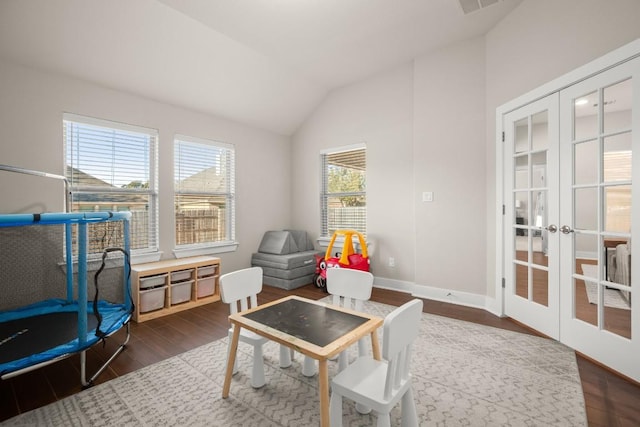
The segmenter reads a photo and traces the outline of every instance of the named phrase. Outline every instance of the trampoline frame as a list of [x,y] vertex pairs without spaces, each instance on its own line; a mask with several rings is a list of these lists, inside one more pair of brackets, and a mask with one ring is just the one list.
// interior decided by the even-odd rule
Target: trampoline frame
[[[125,253],[130,255],[130,212],[88,212],[84,213],[65,212],[59,213],[24,214],[0,214],[0,228],[9,227],[18,227],[38,225],[65,225],[66,275],[66,302],[70,304],[76,303],[78,307],[78,350],[65,353],[3,373],[0,377],[4,380],[35,370],[69,357],[80,352],[80,380],[83,387],[90,387],[93,382],[125,348],[130,338],[130,321],[133,310],[130,288],[130,266],[127,259],[128,255],[124,257],[123,302],[125,313],[119,318],[118,325],[115,329],[107,332],[106,337],[110,336],[126,326],[126,336],[124,340],[110,357],[87,382],[86,375],[86,350],[102,339],[98,337],[89,335],[92,331],[87,331],[88,303],[87,287],[88,265],[88,225],[92,223],[119,221],[123,222],[124,248]],[[69,210],[69,189],[66,177],[25,169],[0,164],[0,170],[64,180],[65,184],[65,208]],[[72,228],[75,224],[77,228],[77,299],[74,299]]]

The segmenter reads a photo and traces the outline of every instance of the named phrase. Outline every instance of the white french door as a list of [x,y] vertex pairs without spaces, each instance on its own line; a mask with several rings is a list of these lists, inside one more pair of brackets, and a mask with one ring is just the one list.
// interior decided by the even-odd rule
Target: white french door
[[636,380],[640,380],[640,340],[639,291],[640,283],[637,279],[640,257],[631,255],[631,241],[640,242],[638,228],[640,224],[640,167],[640,57],[564,89],[560,94],[561,143],[560,151],[561,167],[560,183],[561,191],[561,208],[560,221],[563,231],[560,235],[561,259],[561,290],[560,331],[561,341],[573,348]]
[[640,336],[639,288],[640,256],[631,256],[631,241],[640,242],[640,233],[633,223],[640,224],[640,186],[633,183],[640,183],[640,58],[636,57],[564,88],[553,94],[504,114],[503,178],[504,199],[503,238],[504,310],[505,314],[565,344],[631,378],[640,381]]
[[504,147],[505,217],[503,234],[505,238],[505,311],[507,315],[555,339],[559,339],[559,267],[557,231],[559,190],[558,163],[558,95],[554,94],[525,106],[504,116],[505,143]]

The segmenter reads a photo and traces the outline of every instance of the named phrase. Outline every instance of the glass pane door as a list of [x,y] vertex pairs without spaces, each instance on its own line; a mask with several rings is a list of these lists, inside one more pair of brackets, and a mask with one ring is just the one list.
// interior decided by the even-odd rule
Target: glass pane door
[[634,183],[640,176],[633,151],[639,146],[638,130],[638,113],[633,111],[634,97],[638,98],[638,87],[640,60],[635,59],[561,91],[561,116],[567,119],[561,123],[561,164],[567,166],[561,170],[561,284],[561,341],[614,369],[632,376],[634,370],[640,373],[637,363],[629,361],[625,354],[638,354],[638,339],[632,340],[634,333],[634,299],[638,298],[632,290],[633,264],[631,255],[632,223],[638,214],[633,215]]
[[557,166],[558,150],[558,99],[556,94],[523,107],[505,116],[505,201],[506,228],[505,257],[505,308],[508,315],[552,337],[558,337],[559,325],[557,259],[550,255],[555,253],[557,258],[557,238],[552,242],[553,233],[556,229],[558,210],[557,196],[558,180]]

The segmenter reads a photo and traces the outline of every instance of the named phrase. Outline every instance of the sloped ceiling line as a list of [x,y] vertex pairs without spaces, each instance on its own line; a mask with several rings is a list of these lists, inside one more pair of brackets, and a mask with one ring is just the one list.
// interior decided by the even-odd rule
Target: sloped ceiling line
[[95,0],[3,0],[0,4],[0,59],[59,73],[160,101],[218,116],[283,135],[291,135],[331,90],[363,79],[451,43],[483,35],[523,0],[498,0],[496,4],[465,16],[457,0],[232,0],[112,0],[107,2]]

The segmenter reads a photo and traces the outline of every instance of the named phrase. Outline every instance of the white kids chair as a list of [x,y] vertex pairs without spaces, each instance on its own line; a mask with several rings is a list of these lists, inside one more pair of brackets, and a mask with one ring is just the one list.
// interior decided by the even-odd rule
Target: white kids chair
[[331,386],[330,413],[330,422],[333,427],[342,427],[342,398],[345,397],[373,409],[377,415],[377,427],[390,427],[390,411],[401,399],[402,426],[409,427],[418,426],[416,409],[411,387],[410,361],[412,343],[418,335],[423,304],[421,300],[414,299],[391,312],[385,319],[383,326],[383,337],[382,360],[378,361],[369,356],[360,357],[353,363],[333,378]]
[[[331,268],[326,271],[327,279],[327,292],[332,295],[332,304],[358,311],[363,311],[363,303],[371,298],[374,276],[369,272],[359,270],[339,268]],[[342,371],[348,364],[348,355],[346,350],[339,354],[339,371]],[[367,355],[364,338],[358,341],[359,356]]]
[[[262,267],[253,267],[225,274],[220,277],[220,284],[221,298],[224,303],[230,304],[230,313],[234,314],[258,306],[257,299],[257,294],[261,292],[263,276]],[[253,358],[251,378],[251,387],[259,388],[266,384],[264,369],[263,353],[262,346],[269,340],[249,330],[241,329],[239,340],[253,346]],[[280,367],[285,368],[291,366],[291,351],[285,346],[280,345]],[[229,344],[230,348],[234,325],[228,330]],[[238,372],[237,357],[233,369],[233,374]]]
[[[363,302],[370,299],[372,291],[374,277],[371,273],[359,270],[340,268],[329,268],[326,272],[326,284],[328,293],[332,295],[332,304],[335,305],[359,311],[363,311]],[[302,373],[306,376],[313,376],[316,372],[315,360],[305,355]],[[348,356],[345,350],[338,356],[339,370],[344,369],[348,363]],[[358,343],[360,356],[366,354],[366,348],[362,338]]]

